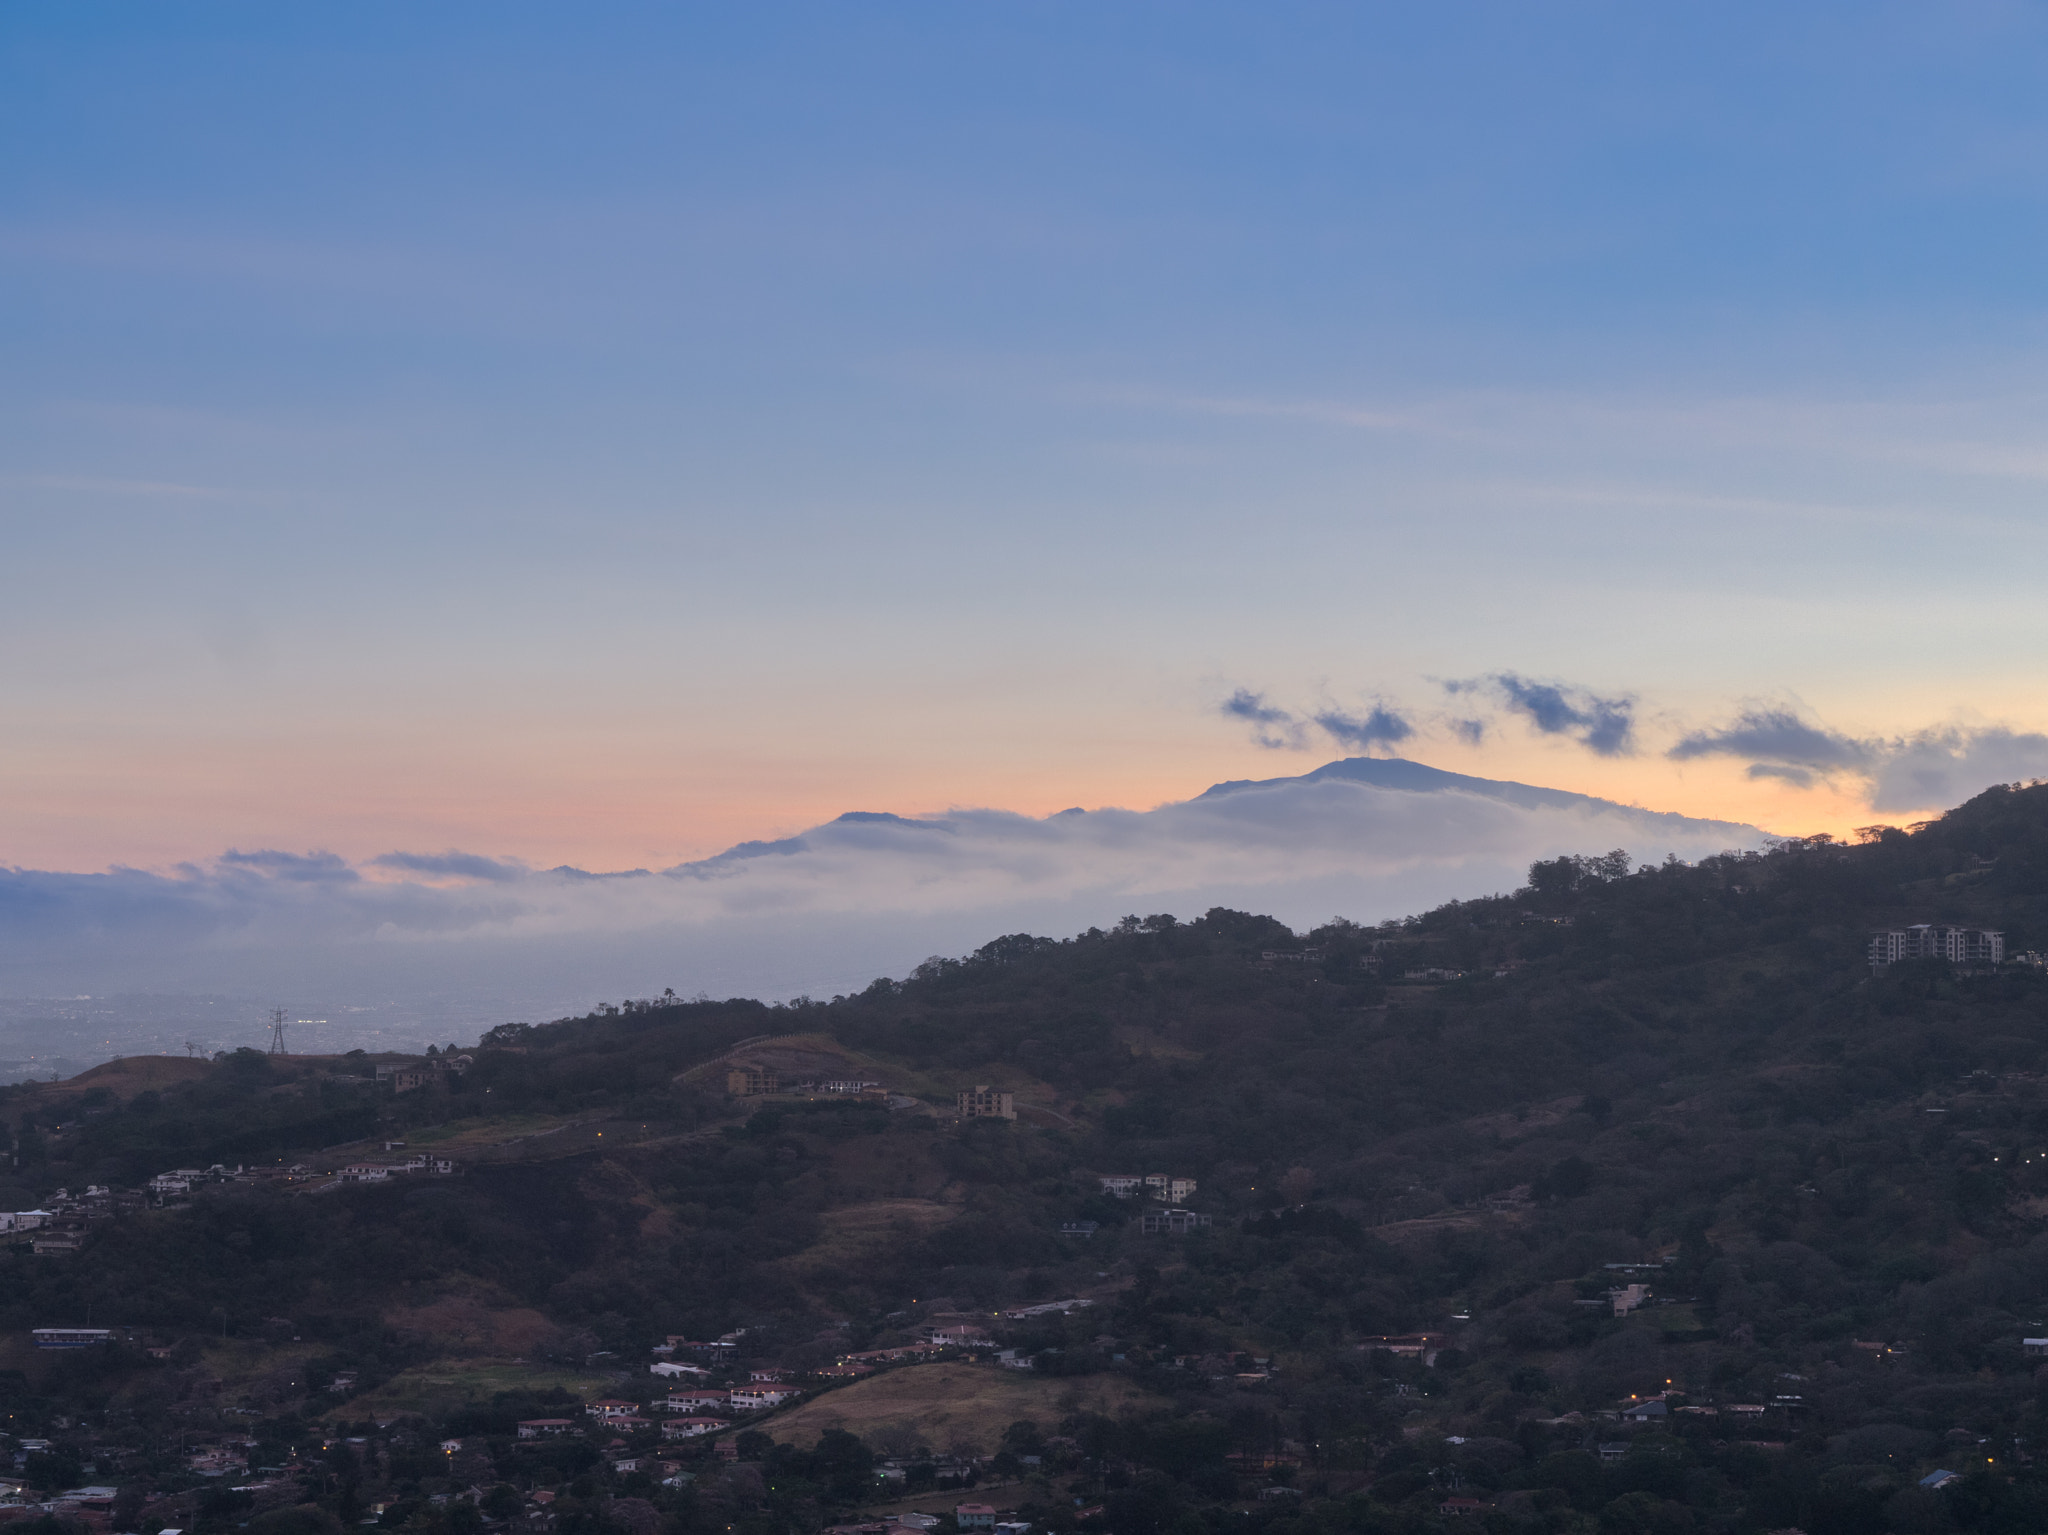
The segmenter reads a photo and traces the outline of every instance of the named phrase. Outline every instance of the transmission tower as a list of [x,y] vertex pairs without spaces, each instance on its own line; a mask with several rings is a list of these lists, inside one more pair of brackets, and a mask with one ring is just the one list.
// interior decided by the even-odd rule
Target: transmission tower
[[274,1056],[282,1056],[288,1054],[286,1043],[286,1011],[280,1007],[271,1012],[272,1037],[268,1053]]

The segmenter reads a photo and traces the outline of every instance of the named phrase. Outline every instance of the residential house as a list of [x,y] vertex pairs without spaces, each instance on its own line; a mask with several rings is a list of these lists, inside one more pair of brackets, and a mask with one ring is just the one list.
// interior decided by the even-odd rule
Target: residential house
[[750,1370],[749,1377],[751,1382],[758,1385],[772,1385],[789,1380],[792,1374],[789,1370],[777,1367],[764,1367]]
[[341,1184],[387,1182],[392,1170],[388,1165],[366,1163],[346,1165],[339,1170],[337,1176]]
[[1630,1448],[1626,1441],[1612,1441],[1598,1444],[1598,1452],[1601,1462],[1609,1464],[1616,1463],[1625,1458]]
[[1448,1497],[1439,1502],[1439,1513],[1444,1516],[1453,1517],[1469,1517],[1484,1513],[1487,1506],[1482,1500],[1464,1497]]
[[1141,1227],[1143,1234],[1184,1234],[1188,1231],[1211,1227],[1212,1219],[1211,1215],[1175,1208],[1156,1211],[1148,1211],[1142,1216]]
[[640,1405],[635,1402],[617,1399],[600,1399],[587,1405],[585,1409],[587,1415],[592,1416],[609,1423],[632,1417],[639,1413]]
[[1918,1485],[1929,1490],[1938,1490],[1962,1479],[1960,1474],[1945,1470],[1937,1470],[1920,1479]]
[[730,1394],[731,1407],[736,1411],[749,1411],[764,1410],[778,1406],[800,1394],[788,1387],[763,1386],[735,1388]]
[[878,1364],[898,1362],[903,1360],[928,1358],[938,1345],[925,1343],[851,1353],[842,1357],[842,1363],[863,1363]]
[[1161,1174],[1145,1176],[1144,1184],[1151,1197],[1175,1205],[1181,1204],[1187,1197],[1196,1191],[1196,1180]]
[[730,1425],[727,1420],[709,1416],[689,1416],[665,1421],[660,1429],[664,1439],[672,1440],[698,1437],[715,1432]]
[[564,1435],[574,1432],[578,1426],[575,1420],[564,1418],[548,1418],[531,1420],[520,1420],[516,1426],[519,1439],[526,1440]]
[[1013,1093],[994,1089],[985,1085],[978,1085],[969,1090],[962,1090],[956,1094],[957,1111],[960,1117],[967,1119],[980,1118],[998,1118],[1013,1121],[1016,1117]]
[[[2022,1338],[2023,1350],[2029,1355],[2048,1355],[2048,1337],[2041,1338]],[[1875,1348],[1881,1348],[1883,1345],[1866,1345]],[[1859,1347],[1866,1346],[1859,1343]]]
[[1092,1237],[1099,1228],[1099,1223],[1092,1221],[1068,1221],[1062,1223],[1059,1229],[1059,1234],[1064,1237],[1086,1240]]
[[992,1340],[988,1332],[981,1327],[965,1324],[941,1324],[927,1328],[924,1335],[929,1342],[939,1347],[986,1347]]
[[1117,1198],[1133,1198],[1144,1188],[1145,1178],[1141,1175],[1100,1175],[1101,1192]]
[[1002,1314],[1011,1319],[1026,1318],[1053,1314],[1068,1315],[1074,1311],[1092,1308],[1096,1303],[1091,1298],[1070,1298],[1011,1309]]
[[378,1064],[375,1074],[379,1084],[388,1083],[397,1094],[419,1089],[439,1079],[441,1067],[424,1063]]
[[1446,1342],[1446,1335],[1429,1333],[1405,1335],[1385,1335],[1368,1338],[1358,1345],[1360,1350],[1368,1352],[1384,1350],[1399,1357],[1419,1358],[1426,1366],[1433,1365],[1438,1354]]
[[963,1530],[979,1529],[994,1530],[997,1520],[996,1510],[992,1505],[977,1503],[964,1503],[956,1505],[955,1514],[956,1525]]
[[1626,1316],[1646,1303],[1652,1293],[1647,1286],[1639,1283],[1631,1283],[1626,1286],[1609,1290],[1607,1294],[1612,1304],[1613,1315],[1617,1317]]
[[1624,1421],[1644,1425],[1664,1422],[1669,1416],[1669,1408],[1665,1401],[1657,1398],[1633,1403],[1622,1409],[1620,1416]]
[[730,1408],[730,1392],[722,1388],[710,1388],[706,1387],[673,1391],[661,1404],[665,1410],[673,1412],[699,1412],[707,1410],[724,1410]]

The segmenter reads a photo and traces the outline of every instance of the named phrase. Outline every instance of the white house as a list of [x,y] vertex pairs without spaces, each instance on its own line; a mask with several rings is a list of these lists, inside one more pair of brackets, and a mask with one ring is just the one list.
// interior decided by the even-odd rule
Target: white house
[[713,1417],[690,1416],[666,1421],[662,1425],[662,1434],[665,1439],[681,1439],[706,1435],[728,1426],[726,1420]]
[[665,1410],[673,1412],[701,1412],[707,1410],[724,1410],[732,1407],[731,1392],[718,1388],[696,1388],[671,1393],[661,1404]]

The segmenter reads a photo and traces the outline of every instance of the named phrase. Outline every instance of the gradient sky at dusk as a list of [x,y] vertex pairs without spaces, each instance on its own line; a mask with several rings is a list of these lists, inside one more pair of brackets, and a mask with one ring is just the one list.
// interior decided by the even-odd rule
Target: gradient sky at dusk
[[1141,807],[1367,750],[1792,833],[1914,818],[1998,780],[2048,773],[2047,602],[2048,10],[2025,4],[842,5],[78,4],[15,7],[0,27],[0,480],[8,533],[0,573],[0,863],[45,870],[163,869],[237,849],[466,851],[589,868],[660,867],[859,809]]

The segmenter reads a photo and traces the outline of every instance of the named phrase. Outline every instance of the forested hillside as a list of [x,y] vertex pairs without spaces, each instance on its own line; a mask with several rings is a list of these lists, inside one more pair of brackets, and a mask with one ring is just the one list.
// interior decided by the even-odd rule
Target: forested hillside
[[[1007,1483],[994,1497],[1041,1528],[1129,1531],[1425,1529],[1458,1518],[1509,1531],[2048,1529],[2048,1377],[2022,1341],[2048,1332],[2048,977],[2021,961],[1971,974],[1928,960],[1873,975],[1863,956],[1871,928],[1932,921],[2003,930],[2010,955],[2048,944],[2048,787],[1997,788],[1930,824],[1637,870],[1621,852],[1536,865],[1524,890],[1369,929],[1339,920],[1302,936],[1253,914],[1146,915],[1063,940],[1016,934],[829,1002],[638,1000],[545,1026],[507,1025],[400,1092],[365,1058],[228,1057],[164,1086],[116,1071],[0,1093],[15,1168],[0,1205],[25,1210],[89,1186],[130,1190],[172,1167],[269,1169],[89,1222],[78,1252],[0,1254],[1,1394],[31,1482],[119,1484],[116,1529],[199,1526],[345,1517],[415,1530],[810,1531],[879,1497],[871,1460]],[[931,1443],[927,1418],[868,1412],[873,1431],[773,1448],[784,1409],[678,1445],[649,1428],[592,1427],[537,1448],[513,1436],[520,1417],[578,1416],[597,1396],[653,1404],[670,1384],[646,1372],[655,1345],[743,1332],[697,1366],[725,1385],[780,1367],[810,1396],[872,1389],[836,1362],[973,1319],[949,1358],[1012,1349],[1043,1388],[1037,1416]],[[1191,1178],[1193,1230],[1146,1233],[1159,1201],[1105,1194],[1103,1175]],[[393,1141],[452,1162],[452,1173],[342,1186],[330,1175]],[[730,1066],[880,1083],[882,1092],[729,1094]],[[259,1491],[194,1471],[193,1444],[244,1441]],[[124,1342],[64,1355],[30,1350],[28,1328],[127,1328]],[[1014,1094],[1017,1119],[957,1119],[954,1093],[983,1083]],[[1114,1412],[1056,1383],[1115,1382]],[[1605,1416],[1654,1397],[1643,1423]],[[1092,1306],[1015,1316],[1062,1298]]]

